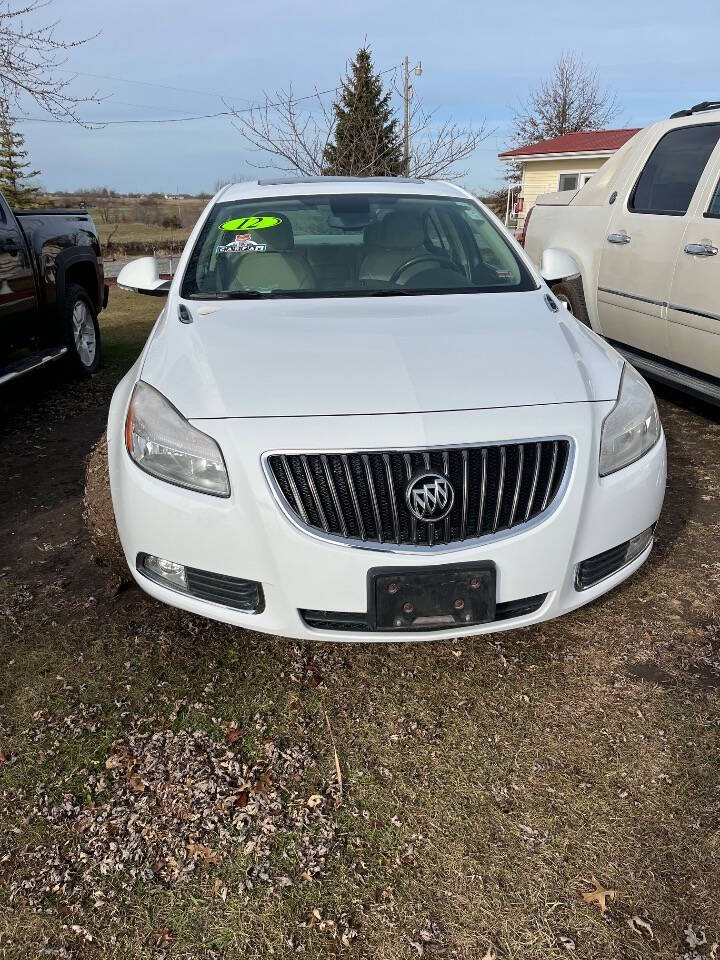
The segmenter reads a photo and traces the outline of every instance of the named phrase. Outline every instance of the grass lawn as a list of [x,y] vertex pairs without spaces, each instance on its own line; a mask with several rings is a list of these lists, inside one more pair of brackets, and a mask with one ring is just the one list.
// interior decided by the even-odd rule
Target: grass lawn
[[[112,386],[138,353],[162,302],[113,291],[103,327],[107,367],[92,382],[38,381],[9,395],[0,418],[0,489],[7,492],[0,533],[0,959],[52,956],[108,960],[327,957],[537,960],[573,956],[600,960],[720,958],[720,559],[720,423],[716,412],[668,394],[660,400],[671,460],[668,494],[655,551],[643,570],[620,589],[574,615],[534,628],[455,642],[389,646],[304,644],[225,627],[158,604],[134,588],[117,591],[91,559],[81,517],[83,457],[102,428]],[[594,878],[615,895],[587,900]]]

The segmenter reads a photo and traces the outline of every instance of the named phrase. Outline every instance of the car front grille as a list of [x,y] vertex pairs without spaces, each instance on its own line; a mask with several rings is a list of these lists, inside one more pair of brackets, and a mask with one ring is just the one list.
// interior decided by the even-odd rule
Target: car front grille
[[[560,490],[570,457],[570,442],[564,438],[516,443],[405,451],[397,450],[342,453],[273,453],[266,458],[267,468],[284,509],[298,524],[333,538],[350,542],[431,547],[487,537],[529,524],[552,506]],[[405,496],[409,483],[428,471],[449,479],[455,498],[448,516],[436,521],[419,521],[411,513]]]
[[[305,624],[312,629],[340,632],[373,632],[373,627],[369,620],[368,615],[363,613],[348,613],[314,610],[299,610],[300,614]],[[530,597],[496,604],[495,623],[527,616],[538,611],[547,598],[547,594],[541,594]],[[449,625],[445,624],[426,629],[447,630]]]

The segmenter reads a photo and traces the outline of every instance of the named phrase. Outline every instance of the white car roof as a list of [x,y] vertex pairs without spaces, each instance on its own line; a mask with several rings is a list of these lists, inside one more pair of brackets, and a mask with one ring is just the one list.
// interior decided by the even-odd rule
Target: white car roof
[[215,202],[237,201],[254,198],[339,194],[402,194],[407,195],[468,197],[467,193],[459,187],[445,181],[426,180],[396,177],[309,177],[287,178],[279,177],[274,179],[263,179],[230,184],[219,191],[215,198]]

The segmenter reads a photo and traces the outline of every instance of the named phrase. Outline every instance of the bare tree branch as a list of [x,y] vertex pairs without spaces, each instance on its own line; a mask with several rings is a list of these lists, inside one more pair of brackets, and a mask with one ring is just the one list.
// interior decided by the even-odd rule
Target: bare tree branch
[[[260,106],[245,110],[238,109],[228,101],[224,105],[233,117],[233,124],[253,151],[266,158],[252,165],[262,169],[273,169],[288,173],[294,172],[309,176],[324,175],[326,149],[335,132],[335,116],[326,94],[316,91],[312,98],[305,98],[302,110],[298,109],[299,100],[294,98],[292,87],[265,95],[265,102]],[[465,171],[455,169],[456,165],[469,157],[481,142],[491,135],[483,123],[476,127],[463,127],[450,120],[436,123],[435,112],[426,112],[417,100],[412,107],[410,124],[411,140],[410,175],[414,177],[456,179],[464,175]],[[376,132],[369,130],[363,134],[365,138],[354,145],[355,149],[343,157],[345,166],[356,176],[363,176],[382,168],[386,156],[390,163],[393,145],[381,149]]]
[[274,169],[286,172],[296,172],[310,176],[322,176],[324,151],[333,129],[332,116],[319,92],[310,100],[320,112],[320,121],[310,112],[300,114],[291,87],[286,90],[278,90],[271,96],[265,93],[265,103],[246,111],[239,110],[230,103],[225,101],[225,106],[233,117],[233,125],[240,133],[253,151],[266,155],[270,159],[250,165],[263,169]]
[[97,94],[79,96],[70,90],[74,77],[60,77],[58,73],[67,61],[66,55],[69,51],[86,43],[95,37],[87,37],[75,40],[65,40],[55,37],[59,21],[32,27],[26,25],[25,20],[52,4],[53,0],[28,0],[21,4],[8,0],[0,0],[0,98],[19,107],[22,96],[26,96],[54,117],[68,119],[83,123],[77,115],[76,108],[83,103],[98,102],[102,99]]
[[515,110],[511,142],[518,145],[525,145],[575,132],[599,130],[608,125],[618,115],[619,107],[615,94],[601,87],[597,71],[589,66],[577,55],[571,52],[564,52],[554,65],[552,74],[547,80],[543,80]]

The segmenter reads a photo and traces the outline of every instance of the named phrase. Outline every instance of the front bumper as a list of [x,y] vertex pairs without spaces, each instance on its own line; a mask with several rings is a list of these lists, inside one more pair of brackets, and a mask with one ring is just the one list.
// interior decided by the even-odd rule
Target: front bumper
[[[598,478],[597,467],[601,423],[614,404],[601,402],[445,413],[373,416],[223,419],[191,421],[221,444],[230,476],[231,498],[223,500],[175,487],[147,475],[130,460],[123,445],[123,423],[133,380],[130,376],[120,384],[111,404],[108,443],[112,496],[120,536],[129,565],[142,589],[158,599],[201,615],[259,631],[296,638],[404,641],[448,638],[513,628],[553,618],[593,600],[631,575],[647,558],[651,546],[621,570],[582,592],[575,588],[576,565],[641,533],[657,521],[664,496],[666,472],[665,437],[640,461],[609,477]],[[508,441],[559,435],[572,437],[574,454],[561,502],[542,521],[528,529],[484,541],[419,550],[386,545],[386,549],[370,549],[324,540],[297,528],[279,508],[260,461],[267,450],[384,449]],[[497,603],[503,605],[546,594],[539,607],[528,613],[484,625],[397,633],[367,633],[311,627],[300,611],[334,611],[359,615],[366,613],[368,572],[378,567],[427,568],[440,564],[492,561],[497,569]],[[136,571],[136,558],[145,552],[194,568],[262,583],[263,611],[251,614],[171,590]]]

